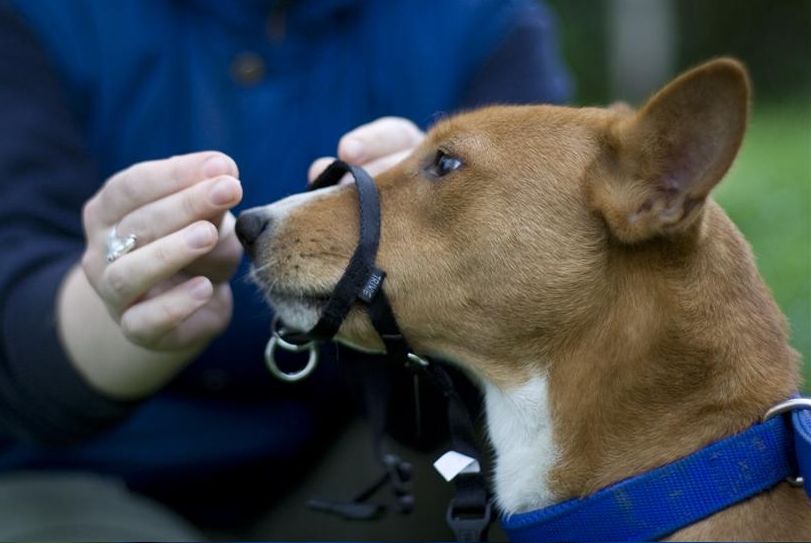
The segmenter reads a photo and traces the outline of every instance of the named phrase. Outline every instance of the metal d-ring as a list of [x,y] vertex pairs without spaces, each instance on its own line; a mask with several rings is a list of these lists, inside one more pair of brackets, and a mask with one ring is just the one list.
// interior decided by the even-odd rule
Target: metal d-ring
[[429,361],[417,355],[412,352],[408,352],[407,357],[408,361],[418,366],[425,367],[430,365]]
[[[285,340],[282,336],[287,330],[280,326],[277,318],[274,319],[271,329],[272,335],[267,343],[264,354],[267,367],[274,376],[283,381],[290,382],[294,382],[299,381],[309,376],[316,367],[318,362],[319,354],[316,343],[312,341],[300,344],[293,343]],[[309,351],[308,360],[303,368],[294,372],[286,372],[280,369],[275,359],[275,355],[277,348],[294,353]]]
[[[811,410],[811,398],[794,398],[782,402],[769,409],[766,413],[763,419],[765,421],[775,416],[800,409]],[[804,480],[802,476],[798,476],[794,477],[788,477],[787,480],[791,485],[799,487],[803,486]]]

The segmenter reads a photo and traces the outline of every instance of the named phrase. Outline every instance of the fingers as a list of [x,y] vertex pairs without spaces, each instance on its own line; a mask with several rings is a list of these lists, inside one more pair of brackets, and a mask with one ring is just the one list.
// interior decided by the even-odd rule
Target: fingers
[[90,227],[108,227],[116,223],[127,214],[139,208],[169,195],[176,193],[201,181],[221,176],[238,177],[238,170],[233,160],[228,156],[218,152],[202,152],[173,157],[169,159],[144,162],[136,164],[111,177],[102,188],[86,205],[85,218],[89,219]]
[[[154,349],[182,349],[200,345],[224,329],[230,319],[232,304],[228,281],[238,265],[242,251],[233,231],[235,219],[229,210],[242,199],[242,191],[235,162],[220,152],[204,152],[137,164],[111,177],[84,207],[82,218],[88,244],[81,262],[85,275],[126,337],[135,344]],[[135,248],[111,263],[106,260],[107,237],[114,225],[119,237],[136,236]]]
[[390,154],[413,150],[424,138],[424,133],[412,122],[406,119],[398,117],[383,117],[372,122],[361,126],[345,134],[338,143],[338,158],[354,164],[364,165]]
[[227,175],[223,175],[212,179],[206,180],[147,204],[129,213],[118,221],[117,226],[118,235],[123,236],[133,234],[137,236],[139,246],[143,246],[198,220],[205,219],[217,223],[228,209],[238,204],[243,195],[242,186],[236,178]]
[[335,159],[334,157],[322,157],[315,160],[311,165],[308,171],[308,183],[312,184],[315,180]]
[[209,221],[199,221],[191,225],[123,256],[117,260],[105,266],[101,272],[92,269],[95,263],[91,257],[82,261],[88,278],[107,306],[108,310],[114,318],[119,319],[124,311],[139,298],[156,285],[172,277],[192,262],[213,249],[218,243],[218,231]]
[[221,219],[218,234],[219,241],[216,246],[202,257],[197,259],[185,268],[185,272],[192,275],[203,275],[209,278],[216,284],[228,281],[236,271],[243,254],[243,247],[236,236],[235,229],[236,218],[229,212]]
[[122,315],[120,322],[123,334],[134,343],[144,346],[153,346],[162,338],[176,328],[196,311],[210,300],[213,294],[213,284],[205,277],[195,277],[182,284],[176,286],[160,295],[133,306]]
[[411,150],[405,150],[387,155],[376,160],[363,165],[364,169],[373,177],[374,177],[387,170],[400,162],[408,156],[411,152]]
[[[152,248],[151,244],[186,228],[201,220],[207,220],[219,228],[229,210],[242,199],[242,188],[238,180],[230,174],[238,173],[232,160],[221,153],[209,152],[181,156],[165,160],[138,164],[115,176],[86,204],[83,217],[87,240],[87,247],[83,260],[83,265],[91,283],[103,298],[110,292],[118,291],[116,285],[108,290],[103,274],[107,272],[106,249],[108,235],[114,223],[119,237],[136,236],[135,249],[128,256],[141,255],[136,261],[152,257],[156,250],[159,256],[170,250],[175,251],[173,258],[160,259],[154,262],[160,265],[173,264],[162,273],[140,274],[145,279],[155,278],[177,269],[177,261],[186,263],[217,247],[216,235],[211,237],[214,241],[202,251],[197,248],[189,254],[178,249],[178,236]],[[240,249],[233,250],[234,242],[229,242],[229,250],[219,252],[214,261],[228,257],[227,266],[217,265],[220,276],[229,276],[241,255]],[[106,301],[109,307],[120,309],[124,295]],[[111,213],[110,208],[121,210],[139,205],[122,216]],[[125,205],[119,202],[125,193],[131,195],[131,201]],[[161,172],[166,175],[164,184],[157,181]],[[127,285],[126,293],[130,292],[131,286]]]
[[194,277],[156,296],[132,306],[123,313],[120,323],[123,334],[133,343],[153,350],[166,350],[183,348],[206,341],[222,332],[230,321],[232,309],[231,289],[226,285],[214,286],[206,277]]
[[[405,150],[396,153],[390,154],[368,163],[362,165],[365,170],[373,177],[374,177],[387,170],[403,160],[410,154],[411,150]],[[330,157],[322,157],[313,162],[308,172],[308,183],[312,184],[315,180],[335,159]],[[351,183],[352,179],[349,174],[345,174],[340,180],[339,184]]]
[[[404,159],[426,136],[416,125],[407,119],[396,117],[383,117],[353,130],[344,135],[338,143],[338,159],[364,167],[373,177]],[[323,157],[313,161],[308,171],[308,182],[312,183],[335,158]],[[351,178],[344,176],[340,183],[348,182]]]

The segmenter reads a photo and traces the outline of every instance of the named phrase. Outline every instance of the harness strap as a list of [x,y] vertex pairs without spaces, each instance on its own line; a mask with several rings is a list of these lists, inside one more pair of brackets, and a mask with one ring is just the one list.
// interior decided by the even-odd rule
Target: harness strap
[[[484,475],[480,472],[460,473],[453,479],[455,487],[454,494],[449,503],[446,516],[447,522],[454,533],[456,540],[465,542],[486,541],[489,527],[493,519],[492,501]],[[458,393],[449,374],[438,364],[432,363],[426,366],[414,365],[415,369],[424,372],[432,383],[441,390],[447,401],[447,416],[452,449],[474,459],[481,465],[481,457],[474,430],[474,426],[464,402]]]
[[380,464],[381,472],[375,480],[348,501],[322,497],[308,499],[307,506],[313,509],[334,514],[349,520],[373,520],[383,516],[388,507],[380,503],[374,503],[369,501],[386,486],[390,486],[394,496],[394,510],[404,514],[410,513],[415,505],[411,489],[412,466],[395,455],[384,453],[382,445],[390,402],[390,377],[386,366],[377,359],[368,359],[361,357],[345,361],[361,385],[365,405],[371,428],[371,443],[375,458]]
[[336,160],[312,183],[310,190],[335,185],[346,172],[351,173],[356,183],[359,202],[359,239],[358,244],[344,272],[332,293],[316,325],[306,333],[291,333],[284,338],[289,342],[328,341],[333,338],[351,308],[372,277],[374,270],[374,261],[379,245],[381,219],[378,193],[373,180],[366,171],[359,167]]
[[[411,349],[404,337],[397,323],[391,306],[386,296],[381,291],[375,293],[368,301],[368,310],[370,318],[374,327],[384,344],[387,355],[398,363],[407,363],[409,354]],[[377,273],[381,274],[381,282],[385,274],[377,269]]]
[[[315,326],[306,333],[286,332],[284,340],[293,343],[332,340],[353,304],[359,300],[367,304],[370,318],[385,347],[387,355],[396,362],[422,369],[440,389],[448,402],[448,421],[454,449],[479,461],[479,454],[470,417],[450,378],[438,364],[409,364],[410,348],[398,325],[390,304],[382,289],[385,273],[374,266],[379,243],[381,222],[379,197],[373,179],[361,168],[336,160],[311,184],[311,190],[335,185],[347,171],[353,176],[358,192],[359,216],[359,241],[346,269],[337,284]],[[456,479],[456,491],[448,509],[448,522],[458,541],[483,541],[492,518],[490,501],[484,477],[479,473],[459,475]],[[337,513],[350,518],[370,518],[379,515],[380,509],[364,501],[387,482],[391,482],[399,499],[401,511],[408,512],[414,503],[407,489],[410,473],[407,464],[390,455],[382,455],[380,449],[380,414],[376,414],[375,447],[387,473],[367,491],[360,494],[349,505],[323,500],[310,501],[312,507]],[[379,405],[371,407],[369,411],[385,408]]]
[[[535,511],[505,516],[501,523],[512,542],[571,541],[641,541],[661,539],[679,529],[774,486],[797,473],[798,466],[794,442],[795,434],[788,416],[779,416],[755,425],[741,433],[722,440],[670,464],[612,485],[584,498],[571,500]],[[802,431],[809,435],[811,416],[806,412],[795,412],[792,416],[798,421],[802,419]]]

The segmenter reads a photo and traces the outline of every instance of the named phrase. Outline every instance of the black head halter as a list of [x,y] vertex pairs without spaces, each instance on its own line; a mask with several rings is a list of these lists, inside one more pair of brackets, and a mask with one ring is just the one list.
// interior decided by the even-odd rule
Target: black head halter
[[354,303],[360,301],[367,304],[372,323],[383,341],[388,355],[398,361],[407,361],[410,349],[398,327],[390,304],[382,288],[386,273],[374,266],[379,245],[381,225],[380,203],[377,188],[371,176],[361,168],[336,159],[311,185],[309,191],[336,185],[345,173],[351,173],[356,185],[359,203],[359,237],[358,244],[342,276],[332,293],[316,325],[305,333],[285,332],[281,337],[291,343],[301,343],[309,341],[324,342],[329,341],[335,336]]
[[[425,375],[440,389],[448,401],[448,419],[453,449],[481,462],[471,419],[448,374],[439,366],[413,354],[398,326],[391,306],[382,288],[386,273],[374,266],[379,245],[381,228],[380,202],[377,188],[371,176],[362,168],[336,160],[311,184],[309,191],[336,185],[346,172],[352,175],[357,188],[359,205],[359,241],[346,269],[337,284],[315,326],[306,332],[286,331],[277,320],[273,327],[273,335],[266,351],[266,358],[273,373],[285,380],[296,380],[307,375],[315,365],[316,350],[315,343],[332,340],[354,304],[359,301],[367,306],[372,324],[383,341],[388,357],[396,363],[406,364]],[[463,473],[455,478],[456,490],[447,510],[447,520],[458,541],[483,541],[492,517],[490,500],[482,473]],[[310,358],[304,370],[291,374],[281,373],[272,358],[275,346],[294,351],[310,350]],[[338,504],[320,499],[310,504],[318,508],[354,518],[372,514],[374,510],[363,505],[370,492],[364,492],[350,504]],[[407,471],[406,464],[387,454],[382,461],[388,470],[383,480],[391,482],[401,499],[401,509],[406,510],[409,496],[402,484]],[[372,493],[383,483],[378,482],[371,488]]]

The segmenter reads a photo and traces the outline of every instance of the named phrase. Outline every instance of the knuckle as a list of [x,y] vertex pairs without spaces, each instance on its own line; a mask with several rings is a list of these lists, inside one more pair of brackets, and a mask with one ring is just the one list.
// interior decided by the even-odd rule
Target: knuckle
[[181,305],[167,301],[153,300],[148,308],[135,306],[123,314],[120,321],[120,326],[122,333],[130,342],[147,348],[154,347],[159,341],[163,337],[180,326],[187,317],[187,310]]
[[123,198],[129,200],[136,199],[140,190],[140,183],[138,183],[138,170],[144,165],[140,164],[136,164],[127,168],[112,178],[108,183],[109,187],[114,189],[120,193]]
[[165,243],[156,243],[154,249],[154,257],[157,261],[159,265],[158,267],[164,269],[170,267],[172,262],[171,254],[172,252],[167,248]]
[[160,321],[164,329],[173,329],[177,327],[185,320],[188,315],[187,308],[177,302],[163,301],[158,306],[158,310],[160,314]]
[[121,317],[119,325],[122,333],[126,339],[135,344],[145,346],[149,340],[149,336],[146,331],[142,321],[137,315],[132,312],[125,312]]
[[92,265],[92,256],[89,250],[85,250],[82,254],[80,261],[80,265],[85,274],[89,276]]
[[97,268],[96,261],[92,252],[88,248],[82,253],[79,264],[88,281],[95,287],[96,282],[95,277]]
[[151,239],[151,235],[148,235],[150,230],[149,225],[139,213],[129,213],[117,226],[117,234],[121,237],[126,237],[127,235],[134,234],[138,237],[139,244],[142,244],[149,239]]
[[120,266],[112,264],[105,268],[103,275],[102,282],[104,286],[101,290],[101,294],[109,304],[122,300],[128,299],[131,295],[132,287],[127,277],[123,272]]
[[100,203],[98,194],[86,202],[85,203],[82,208],[82,222],[86,233],[98,223],[97,218],[99,214]]
[[181,204],[183,212],[187,217],[197,217],[199,212],[198,211],[198,205],[196,200],[191,193],[189,194],[190,191],[185,191],[181,199]]
[[183,175],[182,175],[184,159],[184,155],[175,155],[165,160],[165,164],[167,171],[168,177],[175,186],[180,186],[182,181]]

